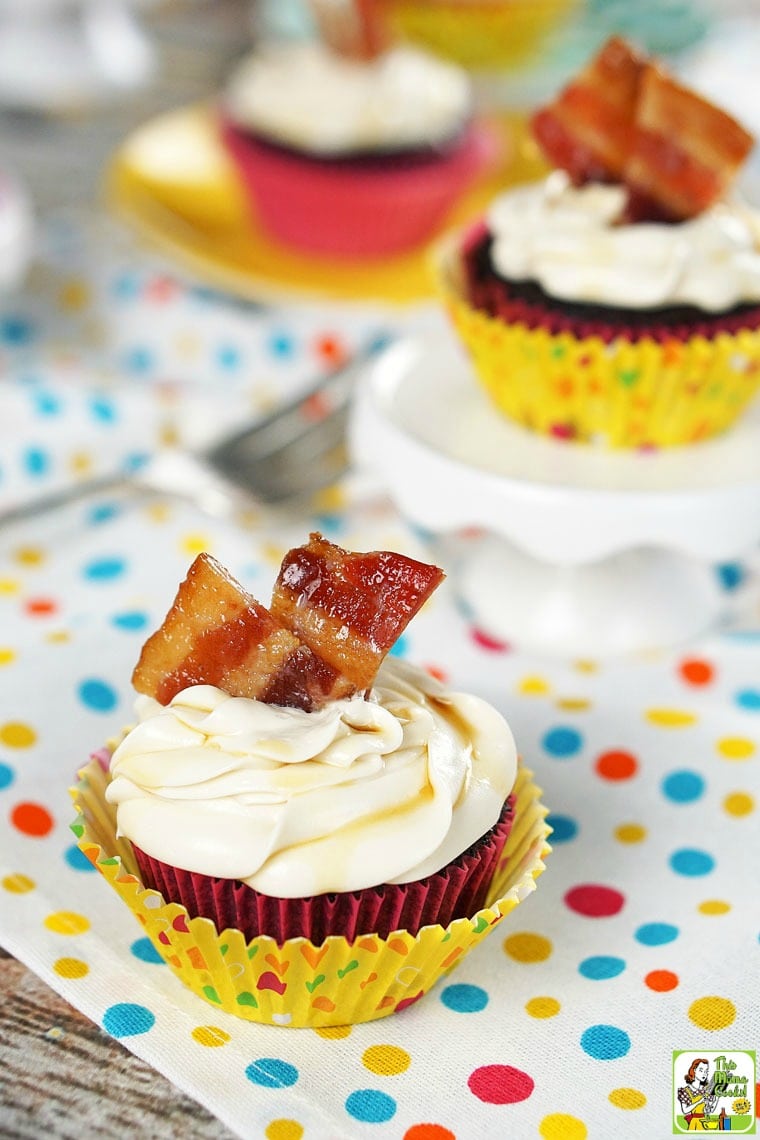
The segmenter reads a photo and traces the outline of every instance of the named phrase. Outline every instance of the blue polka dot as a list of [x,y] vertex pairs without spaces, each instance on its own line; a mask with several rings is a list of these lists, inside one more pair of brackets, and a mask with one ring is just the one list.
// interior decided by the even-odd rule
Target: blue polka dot
[[81,702],[89,709],[99,712],[110,712],[118,705],[118,697],[114,689],[107,682],[94,678],[90,678],[80,682],[78,689],[78,695]]
[[661,787],[665,797],[675,803],[689,803],[700,798],[703,794],[706,786],[703,777],[694,771],[682,770],[671,773],[663,779]]
[[377,330],[371,337],[368,342],[368,352],[372,354],[380,352],[390,345],[395,338],[394,334],[388,330]]
[[91,862],[77,846],[73,845],[64,852],[64,858],[67,864],[74,870],[80,872],[92,872],[96,870]]
[[546,817],[546,822],[552,829],[551,841],[554,843],[560,843],[572,840],[576,835],[578,831],[578,825],[575,820],[567,816],[551,814]]
[[221,368],[231,371],[237,368],[241,363],[241,354],[238,348],[232,345],[223,345],[217,350],[216,357],[218,363]]
[[371,1089],[363,1089],[352,1092],[346,1100],[345,1105],[347,1112],[356,1120],[367,1123],[384,1123],[393,1118],[397,1109],[396,1101],[385,1093]]
[[146,963],[164,965],[164,960],[154,947],[149,938],[144,937],[138,939],[131,944],[130,949],[133,956]]
[[345,521],[341,515],[330,513],[320,513],[315,516],[315,521],[321,533],[334,536],[338,535],[345,530]]
[[155,1023],[155,1016],[147,1007],[132,1003],[119,1003],[108,1008],[103,1016],[103,1027],[111,1035],[118,1038],[140,1035],[149,1031]]
[[679,936],[679,930],[676,926],[665,923],[652,922],[639,926],[634,935],[637,941],[644,945],[651,946],[660,946],[673,941]]
[[148,622],[148,617],[146,613],[139,611],[129,611],[113,615],[111,619],[112,624],[117,628],[128,631],[138,631],[144,629]]
[[559,726],[549,730],[545,735],[542,742],[544,749],[551,755],[557,758],[567,758],[578,752],[582,746],[582,736],[578,731],[570,727]]
[[726,591],[732,591],[738,589],[744,580],[745,574],[743,567],[737,563],[728,563],[717,566],[716,571],[720,583]]
[[708,874],[714,869],[715,861],[711,855],[701,850],[696,849],[684,848],[673,853],[669,860],[670,867],[681,876],[696,877]]
[[742,708],[748,711],[756,712],[760,711],[760,691],[751,689],[739,691],[736,696],[736,703]]
[[58,415],[62,409],[62,404],[58,395],[54,393],[44,390],[35,390],[32,394],[32,400],[34,408],[37,414],[42,417],[50,417]]
[[33,339],[34,327],[30,320],[20,316],[12,315],[0,318],[0,340],[11,346],[21,346],[27,344]]
[[581,1039],[581,1046],[588,1055],[597,1060],[613,1060],[624,1056],[629,1052],[631,1045],[630,1036],[624,1031],[611,1025],[599,1024],[590,1027],[583,1032]]
[[88,564],[84,568],[83,573],[84,577],[90,580],[111,580],[123,574],[126,568],[125,560],[121,558],[114,557],[98,559]]
[[298,1070],[292,1065],[284,1061],[273,1058],[260,1058],[247,1066],[245,1072],[246,1077],[253,1083],[268,1088],[281,1088],[293,1086],[299,1078]]
[[114,282],[112,288],[112,292],[115,297],[121,300],[127,300],[136,297],[140,291],[140,284],[136,275],[129,273],[123,273]]
[[12,767],[4,763],[0,762],[0,791],[10,786],[13,782],[15,778],[15,773]]
[[292,356],[294,352],[294,343],[293,339],[289,334],[282,332],[275,332],[270,337],[267,343],[268,350],[274,356],[280,358],[288,358]]
[[127,455],[123,458],[122,465],[123,470],[127,473],[132,473],[137,471],[146,466],[151,457],[149,453],[145,452],[135,452]]
[[129,371],[136,374],[144,374],[152,368],[154,364],[154,358],[153,354],[147,347],[135,346],[127,351],[124,355],[123,360],[124,367]]
[[114,423],[118,418],[118,412],[113,400],[105,396],[93,396],[89,402],[89,408],[91,416],[99,423]]
[[121,513],[122,509],[121,505],[116,503],[102,503],[93,507],[89,513],[89,522],[93,525],[98,525],[111,519],[117,516]]
[[626,967],[625,961],[617,957],[605,956],[593,956],[582,961],[578,968],[581,975],[590,980],[598,981],[611,979],[622,973]]
[[403,633],[396,641],[389,651],[389,655],[397,657],[403,657],[407,655],[409,642],[407,638]]
[[441,1000],[446,1007],[457,1013],[469,1013],[478,1012],[485,1008],[489,1000],[487,992],[479,986],[467,984],[448,985],[441,993]]
[[44,475],[50,470],[50,455],[43,449],[35,446],[31,446],[24,451],[21,458],[22,465],[27,474],[33,477],[39,477]]

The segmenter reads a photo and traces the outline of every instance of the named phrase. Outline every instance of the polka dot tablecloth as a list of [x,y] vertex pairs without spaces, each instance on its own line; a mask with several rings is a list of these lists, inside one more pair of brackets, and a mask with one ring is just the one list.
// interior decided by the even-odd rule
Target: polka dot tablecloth
[[[4,825],[0,859],[0,942],[84,1013],[217,1115],[238,1135],[273,1140],[545,1138],[669,1136],[672,1125],[671,1051],[752,1050],[759,1038],[760,912],[758,908],[760,760],[760,621],[645,659],[609,662],[536,658],[471,626],[447,580],[395,649],[457,687],[480,694],[504,711],[549,806],[554,848],[535,892],[422,1001],[384,1020],[351,1027],[291,1030],[244,1022],[214,1009],[184,989],[74,843],[68,788],[90,753],[132,718],[130,675],[144,638],[158,624],[193,555],[207,548],[256,594],[267,597],[283,552],[315,526],[349,548],[395,547],[425,557],[425,547],[379,492],[326,495],[313,516],[298,522],[255,511],[235,524],[210,520],[185,503],[124,493],[93,498],[0,533],[0,796]],[[160,275],[119,272],[100,281],[51,273],[24,303],[0,314],[1,416],[0,493],[8,504],[88,469],[156,445],[169,406],[172,433],[191,433],[193,417],[223,407],[227,422],[300,383],[317,362],[340,353],[376,327],[376,314],[264,313],[205,298]],[[740,571],[722,568],[729,587]]]

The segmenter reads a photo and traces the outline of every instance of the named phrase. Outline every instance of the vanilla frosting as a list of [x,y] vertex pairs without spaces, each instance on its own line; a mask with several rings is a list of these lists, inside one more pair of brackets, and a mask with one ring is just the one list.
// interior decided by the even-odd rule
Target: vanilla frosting
[[409,148],[444,142],[457,135],[471,112],[471,86],[464,70],[410,47],[395,47],[370,61],[355,61],[335,55],[318,42],[278,42],[257,50],[240,63],[229,80],[225,96],[226,109],[234,122],[273,141],[317,155],[337,155],[354,152]]
[[213,686],[194,686],[181,692],[165,707],[142,695],[136,702],[138,722],[113,752],[107,798],[117,805],[118,832],[154,858],[189,871],[242,880],[264,894],[291,898],[413,881],[439,870],[483,835],[496,823],[516,776],[516,751],[510,729],[496,709],[475,696],[449,692],[423,670],[386,658],[370,693],[331,703],[311,713],[228,695]]
[[549,296],[569,301],[599,303],[633,309],[686,304],[711,312],[720,312],[740,303],[760,301],[760,220],[738,201],[723,201],[690,220],[674,224],[643,223],[620,224],[627,193],[620,185],[589,184],[575,189],[562,172],[553,172],[545,181],[523,185],[503,193],[492,204],[485,221],[493,238],[491,257],[494,270],[507,279],[537,281]]

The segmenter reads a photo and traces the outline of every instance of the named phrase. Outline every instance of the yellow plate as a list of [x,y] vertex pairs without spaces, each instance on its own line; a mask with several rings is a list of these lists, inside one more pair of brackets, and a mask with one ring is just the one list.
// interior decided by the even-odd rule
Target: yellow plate
[[[403,305],[430,299],[435,292],[427,260],[428,243],[406,254],[383,259],[347,261],[301,254],[269,237],[256,222],[244,198],[234,170],[218,138],[211,106],[193,106],[164,114],[135,131],[117,151],[107,173],[106,188],[110,204],[118,216],[132,225],[149,243],[204,282],[250,300],[273,301],[313,296],[322,299],[383,301]],[[524,120],[513,116],[489,117],[483,124],[494,133],[497,154],[490,168],[450,214],[446,226],[457,226],[476,216],[505,185],[537,177],[544,168],[527,134]]]

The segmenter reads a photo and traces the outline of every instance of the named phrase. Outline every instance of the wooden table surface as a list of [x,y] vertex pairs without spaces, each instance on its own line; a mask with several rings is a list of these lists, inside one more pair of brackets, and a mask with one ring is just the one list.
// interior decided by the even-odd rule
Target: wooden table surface
[[[0,1138],[123,1140],[136,1135],[158,1140],[181,1137],[185,1140],[229,1140],[233,1134],[210,1114],[67,1003],[22,964],[0,949]],[[250,44],[250,5],[248,0],[179,0],[154,4],[144,10],[143,22],[158,50],[161,63],[155,82],[140,92],[108,105],[85,108],[58,118],[0,109],[0,158],[23,178],[31,193],[39,218],[58,208],[85,208],[98,202],[100,171],[115,147],[135,127],[156,113],[204,98],[215,92],[230,62]]]

